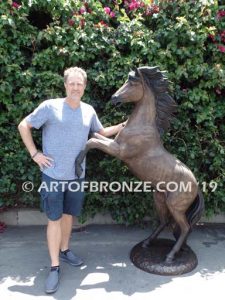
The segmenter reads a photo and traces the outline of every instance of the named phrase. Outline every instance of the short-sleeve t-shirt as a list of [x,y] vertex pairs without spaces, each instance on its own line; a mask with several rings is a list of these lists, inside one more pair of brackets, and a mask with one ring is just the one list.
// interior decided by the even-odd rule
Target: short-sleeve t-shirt
[[[77,178],[75,174],[75,160],[80,151],[84,149],[88,138],[89,132],[99,132],[103,127],[97,116],[96,112],[92,106],[81,101],[80,106],[75,109],[71,108],[65,101],[65,98],[59,98],[57,99],[52,99],[42,102],[31,114],[26,117],[26,121],[33,127],[37,129],[42,128],[42,150],[45,155],[50,157],[54,160],[51,167],[46,167],[42,169],[43,173],[57,180],[72,180]],[[85,159],[82,165],[83,171],[81,178],[84,178],[85,174]]]

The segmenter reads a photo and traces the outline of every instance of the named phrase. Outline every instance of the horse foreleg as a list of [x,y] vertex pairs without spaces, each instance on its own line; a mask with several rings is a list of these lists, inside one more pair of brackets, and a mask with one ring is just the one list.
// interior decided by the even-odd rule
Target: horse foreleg
[[82,163],[87,153],[90,149],[97,149],[101,150],[106,153],[116,157],[119,155],[120,149],[119,144],[114,141],[114,140],[106,138],[101,140],[96,138],[92,138],[90,139],[89,139],[86,145],[85,149],[80,152],[76,159],[75,164],[76,175],[79,177],[81,176],[83,170],[81,166]]
[[155,192],[153,198],[154,196],[154,201],[156,210],[159,216],[160,222],[159,226],[155,229],[151,235],[143,242],[142,247],[147,248],[145,247],[149,247],[152,241],[155,240],[162,230],[168,225],[169,221],[169,211],[166,205],[166,194],[162,192]]
[[93,133],[91,136],[91,138],[95,138],[101,140],[108,141],[112,141],[112,139],[106,137],[98,133]]

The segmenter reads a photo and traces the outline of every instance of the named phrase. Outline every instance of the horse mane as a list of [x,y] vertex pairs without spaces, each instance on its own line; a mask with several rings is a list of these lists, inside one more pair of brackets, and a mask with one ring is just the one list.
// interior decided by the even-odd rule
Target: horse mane
[[173,118],[175,113],[177,109],[177,105],[173,98],[169,94],[169,81],[165,75],[166,71],[160,71],[158,67],[141,67],[135,70],[135,75],[130,75],[136,79],[140,80],[140,76],[139,72],[140,72],[146,84],[153,92],[155,96],[156,100],[156,124],[159,131],[161,133],[169,129],[171,119]]

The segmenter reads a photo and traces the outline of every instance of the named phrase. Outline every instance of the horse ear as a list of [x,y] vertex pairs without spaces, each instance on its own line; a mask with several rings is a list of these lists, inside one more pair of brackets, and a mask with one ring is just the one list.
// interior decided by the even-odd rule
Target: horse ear
[[138,68],[135,68],[135,76],[141,79],[143,83],[143,75],[141,71],[141,69],[142,67]]
[[135,76],[139,77],[140,76],[139,71],[137,67],[135,67]]
[[135,75],[136,77],[141,79],[143,82],[143,77],[141,73],[140,68],[135,67]]

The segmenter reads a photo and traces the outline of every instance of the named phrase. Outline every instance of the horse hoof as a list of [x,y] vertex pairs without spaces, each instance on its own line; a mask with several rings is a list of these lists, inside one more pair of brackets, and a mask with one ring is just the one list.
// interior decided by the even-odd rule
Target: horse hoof
[[186,244],[182,246],[180,250],[180,251],[187,252],[189,251],[189,249],[187,245]]
[[171,265],[173,262],[173,258],[171,257],[166,257],[165,262],[166,265]]
[[142,247],[143,248],[149,248],[150,246],[150,241],[146,241],[148,240],[144,241],[143,240]]

